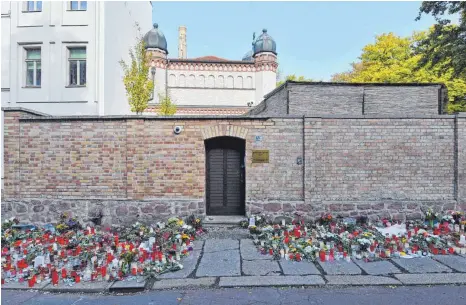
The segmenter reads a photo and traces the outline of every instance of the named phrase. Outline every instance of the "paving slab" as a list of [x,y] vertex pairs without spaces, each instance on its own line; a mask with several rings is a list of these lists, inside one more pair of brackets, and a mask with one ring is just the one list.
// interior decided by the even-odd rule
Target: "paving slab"
[[466,273],[429,273],[427,274],[395,274],[394,276],[404,284],[407,285],[423,285],[446,284],[466,284]]
[[193,242],[193,250],[202,250],[204,245],[204,241],[202,240],[197,240]]
[[286,260],[281,259],[283,260],[280,260],[280,264],[285,275],[301,275],[316,274],[320,274],[320,272],[312,262],[303,261],[299,262]]
[[392,278],[388,277],[381,276],[365,275],[330,275],[325,277],[328,281],[327,285],[401,285],[401,282]]
[[189,276],[195,269],[199,260],[200,254],[201,256],[201,251],[199,250],[195,250],[190,253],[190,255],[181,260],[181,264],[183,265],[183,269],[174,272],[170,272],[157,276],[157,278],[164,279],[176,279],[185,278]]
[[451,272],[451,269],[428,257],[424,257],[422,258],[402,258],[392,259],[393,262],[406,270],[410,273],[432,273],[447,272]]
[[216,277],[207,277],[203,278],[199,278],[195,279],[191,278],[187,279],[166,279],[155,282],[152,288],[153,290],[164,289],[176,288],[197,287],[209,287],[214,285],[216,281]]
[[51,284],[46,286],[42,291],[58,292],[65,293],[69,292],[74,293],[82,292],[85,293],[97,293],[104,292],[108,291],[113,282],[100,281],[96,282],[86,282],[74,283],[70,285],[65,283],[60,283],[56,286]]
[[325,283],[321,276],[317,275],[309,275],[305,276],[254,276],[232,277],[220,277],[219,287],[239,287],[262,286],[293,286],[324,285]]
[[390,262],[388,261],[382,261],[366,262],[362,260],[359,260],[355,259],[354,262],[368,274],[371,275],[385,275],[399,273],[403,273],[397,267]]
[[45,287],[51,282],[49,281],[45,281],[38,284],[35,284],[34,287],[30,288],[28,287],[28,283],[29,282],[25,281],[22,283],[16,282],[12,282],[6,283],[2,285],[1,286],[2,289],[6,289],[25,290],[41,290]]
[[353,275],[360,274],[362,273],[360,268],[353,262],[349,262],[340,260],[342,261],[324,262],[322,262],[318,261],[318,263],[322,268],[326,274],[331,275]]
[[199,277],[224,276],[237,276],[241,275],[240,264],[240,259],[239,250],[237,249],[235,250],[228,250],[216,252],[204,253],[196,272],[196,276]]
[[242,265],[242,270],[245,275],[277,275],[281,274],[281,270],[279,265],[277,261],[267,260],[255,260],[253,261],[243,260]]
[[452,255],[437,255],[433,257],[435,258],[434,259],[440,262],[457,271],[462,272],[466,272],[466,258],[460,257],[462,256]]
[[115,281],[109,288],[110,293],[111,292],[132,292],[141,291],[145,290],[148,281],[146,277],[139,276],[132,280]]
[[238,240],[230,239],[209,239],[205,241],[204,248],[204,253],[213,252],[217,252],[221,251],[239,249],[239,242]]
[[241,256],[243,260],[271,260],[273,257],[269,255],[264,255],[259,252],[257,248],[253,243],[254,242],[250,239],[241,239],[240,244]]

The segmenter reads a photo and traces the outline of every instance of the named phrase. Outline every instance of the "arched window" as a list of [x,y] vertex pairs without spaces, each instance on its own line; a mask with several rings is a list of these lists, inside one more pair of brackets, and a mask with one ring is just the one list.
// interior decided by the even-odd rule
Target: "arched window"
[[224,76],[220,75],[218,78],[218,85],[216,85],[220,88],[224,88]]
[[169,86],[173,86],[172,87],[176,86],[176,76],[174,74],[170,74],[169,76],[169,80],[168,82]]
[[232,77],[231,75],[227,77],[226,86],[228,88],[234,88],[234,80],[233,75]]
[[242,89],[243,87],[243,77],[239,76],[238,75],[235,85],[235,87],[238,88]]
[[205,77],[204,75],[200,75],[198,78],[198,87],[203,88],[205,87]]
[[246,88],[251,89],[253,88],[253,83],[251,75],[250,77],[249,75],[246,79]]
[[179,79],[179,86],[182,87],[186,87],[186,78],[184,74],[180,74]]
[[189,74],[188,81],[187,87],[195,87],[195,77],[192,73],[190,76]]
[[213,75],[209,75],[207,81],[206,87],[210,88],[214,88],[215,86],[215,77]]

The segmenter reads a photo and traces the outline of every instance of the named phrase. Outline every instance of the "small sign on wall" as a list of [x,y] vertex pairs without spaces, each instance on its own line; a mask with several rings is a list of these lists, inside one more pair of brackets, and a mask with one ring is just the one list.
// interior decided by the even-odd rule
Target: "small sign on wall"
[[252,163],[269,163],[269,150],[253,150],[252,153]]
[[262,142],[263,138],[264,137],[260,135],[256,135],[255,137],[255,141],[256,143],[261,142]]

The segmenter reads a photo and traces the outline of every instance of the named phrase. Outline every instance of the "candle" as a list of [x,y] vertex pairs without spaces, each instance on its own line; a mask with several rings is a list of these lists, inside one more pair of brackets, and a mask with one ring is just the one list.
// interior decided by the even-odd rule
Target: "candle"
[[280,249],[280,254],[281,258],[284,258],[285,254],[285,253],[284,249]]
[[284,226],[285,226],[285,221],[283,218],[281,221],[281,225]]
[[76,283],[80,283],[80,276],[78,275],[75,276],[75,281]]

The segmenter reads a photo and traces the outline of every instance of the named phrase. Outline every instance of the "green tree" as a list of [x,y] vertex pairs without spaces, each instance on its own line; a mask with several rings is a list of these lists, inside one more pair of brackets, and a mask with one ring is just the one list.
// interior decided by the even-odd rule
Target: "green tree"
[[160,102],[159,114],[167,116],[168,115],[173,115],[175,114],[177,109],[176,106],[171,100],[169,96],[162,96],[162,94],[159,98]]
[[[419,14],[416,20],[420,20],[423,14],[432,15],[438,23],[434,25],[433,30],[419,42],[416,48],[417,52],[422,55],[419,64],[420,67],[431,66],[436,66],[443,72],[452,70],[455,77],[460,77],[466,80],[466,2],[462,1],[423,1],[420,8]],[[453,15],[458,15],[459,19],[459,25],[452,25],[450,19],[444,18],[444,14]]]
[[141,34],[139,25],[136,22],[136,26],[138,31],[138,35],[135,46],[129,50],[130,60],[129,64],[123,60],[119,61],[124,73],[123,81],[127,94],[127,96],[131,111],[140,114],[147,108],[149,99],[153,91],[154,85],[151,79],[149,79],[149,63],[150,59],[148,54],[146,51],[144,42]]
[[299,76],[298,78],[295,74],[290,75],[286,76],[285,80],[279,81],[278,81],[276,85],[277,87],[283,84],[286,80],[295,81],[303,82],[307,81],[310,82],[314,80],[310,79],[307,79],[303,76]]
[[428,83],[443,83],[447,86],[449,99],[448,112],[466,111],[466,80],[456,77],[453,68],[443,69],[444,65],[428,66],[419,67],[422,55],[414,51],[417,44],[428,36],[429,32],[418,32],[409,37],[400,37],[392,33],[377,35],[375,43],[366,45],[363,49],[360,57],[360,61],[352,64],[352,70],[332,76],[332,81],[339,81],[361,83],[369,82],[394,83],[407,83],[411,82]]

